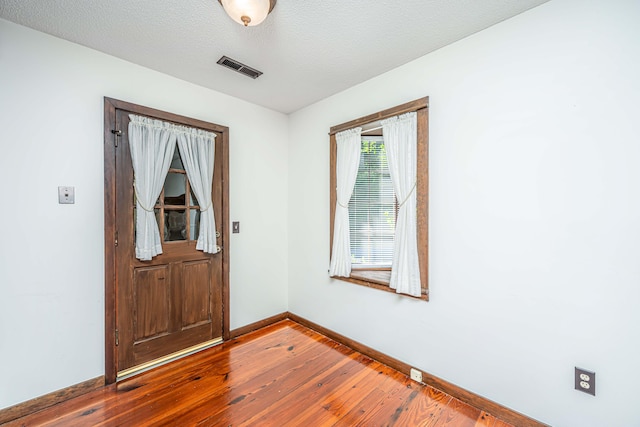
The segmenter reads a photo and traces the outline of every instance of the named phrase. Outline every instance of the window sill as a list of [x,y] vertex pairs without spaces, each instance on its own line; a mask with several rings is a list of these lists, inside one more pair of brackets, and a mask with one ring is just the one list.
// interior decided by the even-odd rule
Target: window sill
[[425,293],[419,297],[415,297],[411,295],[397,293],[394,289],[390,289],[389,285],[391,274],[391,270],[352,270],[350,277],[335,276],[331,276],[331,278],[348,282],[392,293],[396,295],[424,301],[428,301],[428,297]]
[[353,269],[350,277],[359,280],[381,285],[388,287],[390,282],[391,274],[391,270],[359,269]]

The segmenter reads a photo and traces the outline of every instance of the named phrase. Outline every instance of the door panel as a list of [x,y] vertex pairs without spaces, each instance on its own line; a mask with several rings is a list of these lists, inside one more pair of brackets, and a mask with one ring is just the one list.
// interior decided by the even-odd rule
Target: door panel
[[184,279],[182,282],[182,298],[183,302],[182,311],[182,330],[186,329],[206,323],[211,321],[211,314],[209,301],[211,300],[210,289],[207,278],[211,276],[211,262],[208,260],[184,263],[182,266]]
[[[133,188],[134,176],[131,162],[128,138],[129,110],[115,109],[116,127],[122,132],[115,154],[115,218],[117,237],[115,252],[115,279],[116,307],[115,319],[117,336],[116,353],[117,373],[223,336],[223,321],[225,317],[223,303],[225,280],[223,256],[221,252],[209,254],[196,250],[196,226],[190,222],[198,215],[186,217],[186,213],[197,212],[197,207],[189,196],[188,186],[172,187],[165,198],[162,194],[156,208],[163,253],[148,262],[135,259],[135,196]],[[220,236],[218,243],[221,247],[227,221],[223,216],[227,211],[224,201],[224,175],[226,171],[224,141],[219,133],[216,141],[214,175],[212,193],[215,219]],[[172,182],[187,177],[172,169]]]
[[134,340],[137,342],[169,333],[170,317],[170,278],[168,266],[158,266],[149,268],[146,267],[134,269],[133,290],[134,330]]

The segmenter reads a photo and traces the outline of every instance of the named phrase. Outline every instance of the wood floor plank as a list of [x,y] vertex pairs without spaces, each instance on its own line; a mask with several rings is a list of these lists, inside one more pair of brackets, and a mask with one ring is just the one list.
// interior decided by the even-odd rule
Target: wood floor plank
[[310,378],[296,390],[296,394],[288,394],[265,409],[248,421],[248,425],[270,425],[273,420],[286,420],[285,424],[280,421],[281,426],[292,425],[306,425],[298,418],[303,418],[305,410],[310,409],[317,414],[319,408],[317,404],[324,396],[337,390],[343,386],[346,377],[355,376],[364,369],[371,360],[359,354],[353,353],[332,366]]
[[346,376],[341,383],[331,387],[326,387],[326,383],[318,383],[323,385],[318,388],[317,396],[316,400],[300,411],[297,415],[290,419],[290,423],[303,426],[314,425],[332,425],[345,415],[351,407],[362,399],[363,393],[365,393],[371,383],[371,379],[379,377],[377,371],[382,366],[379,362],[369,361],[371,359],[366,359],[362,367],[358,372],[349,372],[343,371],[342,374]]
[[137,426],[278,426],[349,426],[498,427],[513,427],[490,414],[481,411],[429,386],[411,381],[407,376],[299,324],[287,319],[217,346],[16,420],[10,422],[5,426]]
[[410,404],[419,394],[418,388],[421,386],[411,380],[405,375],[393,370],[389,369],[385,371],[385,375],[390,381],[386,381],[387,387],[382,388],[382,385],[375,387],[384,392],[382,398],[378,398],[373,401],[368,403],[364,408],[365,412],[358,421],[358,425],[381,425],[394,425],[396,414],[402,411],[404,405]]
[[[248,420],[249,424],[253,420],[270,418],[274,414],[282,413],[282,407],[286,413],[287,408],[291,407],[296,403],[291,401],[293,396],[304,397],[305,393],[312,391],[322,382],[329,382],[329,376],[334,375],[336,370],[344,368],[346,366],[351,366],[352,359],[345,358],[346,354],[338,352],[329,355],[330,363],[323,363],[319,365],[311,366],[307,373],[305,373],[303,382],[292,377],[288,378],[283,378],[272,384],[274,387],[264,388],[257,397],[262,399],[263,403],[273,402],[263,406],[252,418]],[[303,367],[306,371],[307,366]]]
[[[299,389],[312,380],[315,376],[337,364],[344,363],[345,357],[344,353],[332,351],[338,343],[330,343],[310,354],[300,353],[286,363],[281,364],[275,368],[269,369],[241,383],[230,386],[226,394],[218,399],[205,399],[192,411],[176,414],[178,421],[185,426],[193,422],[201,423],[215,419],[221,425],[236,425],[251,422],[251,417],[258,417],[265,411],[270,411],[277,407],[280,400],[294,393],[299,395]],[[203,420],[202,413],[208,414]],[[201,407],[203,412],[198,411]]]
[[370,376],[367,381],[364,381],[360,389],[362,391],[360,400],[350,406],[343,414],[333,425],[335,426],[380,425],[375,418],[374,413],[384,406],[388,407],[388,400],[390,396],[397,394],[398,389],[407,388],[404,381],[406,376],[383,365],[378,368],[376,377]]
[[422,385],[418,389],[420,395],[415,398],[412,404],[403,405],[394,415],[391,425],[404,426],[412,426],[429,427],[439,425],[443,413],[447,405],[451,401],[451,397],[444,393],[431,387]]
[[444,411],[441,418],[441,426],[445,427],[476,427],[483,424],[478,424],[479,421],[482,422],[483,414],[480,410],[460,401],[457,399],[452,399],[447,406]]
[[[192,416],[199,413],[197,409],[202,409],[207,413],[211,413],[211,407],[221,410],[229,405],[228,401],[237,402],[243,400],[247,391],[259,387],[272,376],[281,377],[294,370],[304,361],[309,364],[316,359],[321,359],[330,348],[318,348],[318,344],[336,345],[324,337],[310,337],[305,333],[296,333],[292,330],[277,336],[275,340],[269,340],[267,345],[259,345],[261,363],[255,363],[254,352],[249,352],[244,348],[233,348],[224,360],[214,361],[213,365],[207,367],[206,371],[190,372],[191,379],[198,381],[188,385],[183,382],[173,383],[170,389],[165,389],[160,399],[149,399],[144,396],[148,403],[154,403],[161,407],[168,407],[167,403],[173,404],[161,413],[145,414],[138,410],[125,419],[122,413],[114,418],[125,423],[140,422],[137,418],[143,417],[151,422],[159,422],[163,419],[171,419],[185,426],[193,419],[180,420],[186,414]],[[138,408],[137,403],[133,408]]]
[[[481,415],[480,416],[476,422],[475,427],[499,427],[496,425],[497,419],[497,418],[490,414],[484,411],[481,411]],[[504,423],[499,425],[502,427],[509,427],[509,424]]]

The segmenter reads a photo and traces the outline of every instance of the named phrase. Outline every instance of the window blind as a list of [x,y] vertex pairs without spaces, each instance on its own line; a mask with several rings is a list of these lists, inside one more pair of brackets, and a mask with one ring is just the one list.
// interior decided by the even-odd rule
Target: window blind
[[359,168],[353,193],[349,203],[350,239],[352,263],[354,268],[371,267],[391,267],[393,256],[393,246],[396,217],[396,200],[389,172],[383,138],[367,136],[362,138],[362,147]]

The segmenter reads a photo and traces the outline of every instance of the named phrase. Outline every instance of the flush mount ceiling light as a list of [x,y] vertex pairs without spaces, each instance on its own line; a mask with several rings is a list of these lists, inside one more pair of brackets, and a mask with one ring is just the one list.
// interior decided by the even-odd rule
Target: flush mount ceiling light
[[256,26],[265,20],[267,16],[273,9],[276,3],[276,0],[218,0],[228,15],[235,21],[245,26]]

